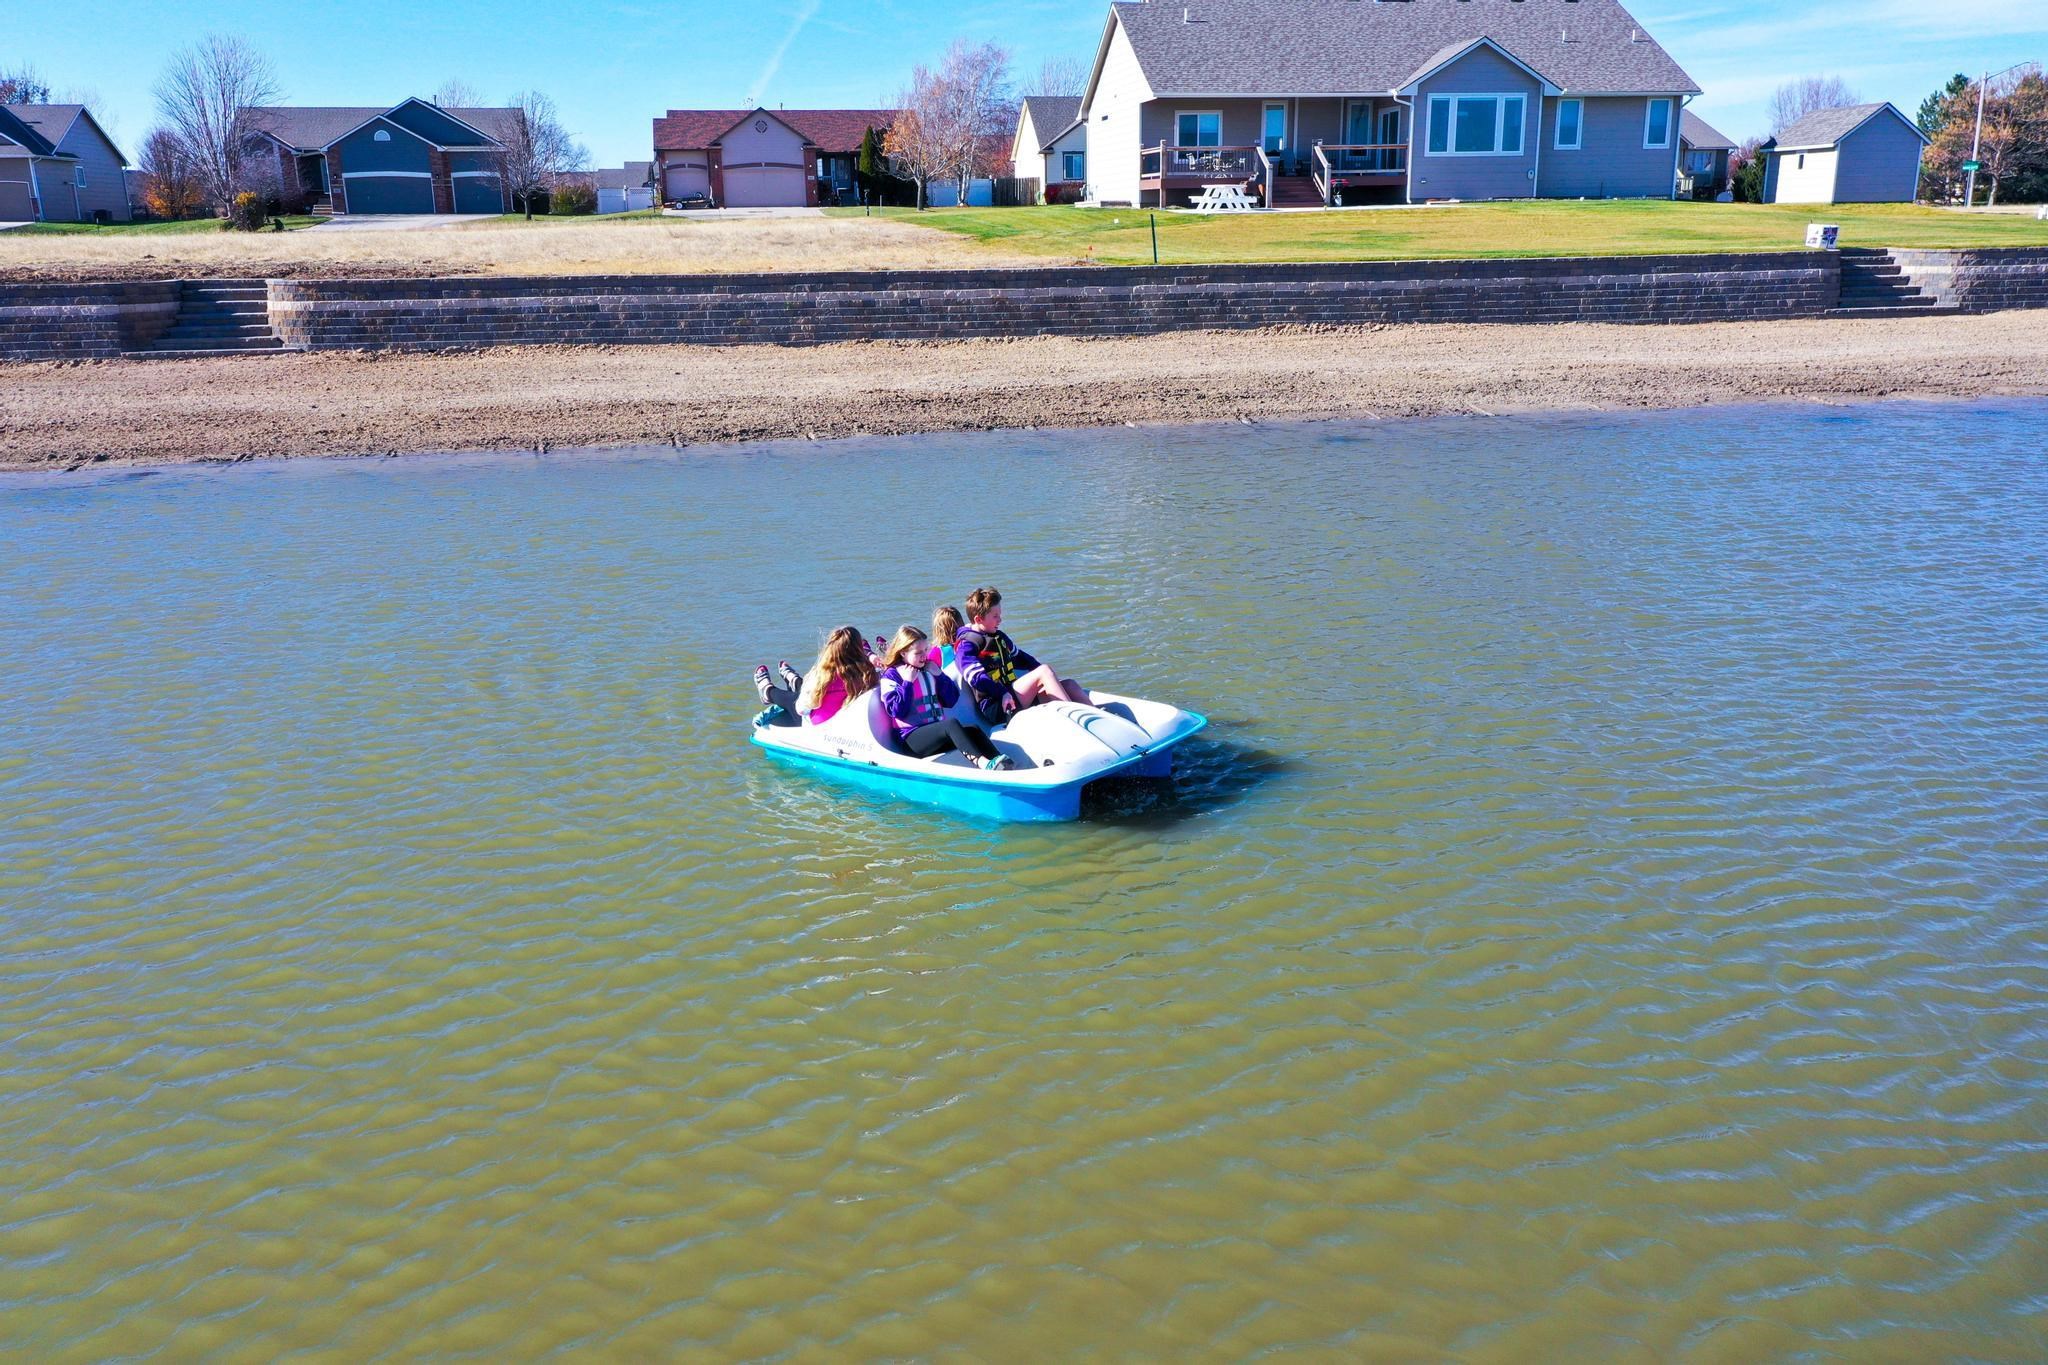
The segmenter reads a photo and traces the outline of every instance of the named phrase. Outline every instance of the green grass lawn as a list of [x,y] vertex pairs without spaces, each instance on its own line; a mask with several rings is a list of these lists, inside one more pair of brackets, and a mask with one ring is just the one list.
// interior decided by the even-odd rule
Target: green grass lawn
[[[14,235],[167,236],[223,232],[223,219],[195,219],[187,220],[116,223],[101,227],[87,223],[38,223],[10,230]],[[310,227],[321,220],[306,216],[286,216],[283,220],[288,231]]]
[[[961,234],[1011,252],[1114,264],[1150,263],[1152,254],[1149,218],[1157,218],[1159,260],[1166,264],[1732,252],[1799,248],[1808,222],[1839,223],[1841,245],[1919,247],[2048,245],[2048,224],[2027,217],[1966,214],[1911,205],[1789,206],[1650,201],[1525,201],[1376,210],[1221,215],[1052,206],[986,209],[878,210],[889,217]],[[863,211],[845,208],[828,213],[856,217]]]

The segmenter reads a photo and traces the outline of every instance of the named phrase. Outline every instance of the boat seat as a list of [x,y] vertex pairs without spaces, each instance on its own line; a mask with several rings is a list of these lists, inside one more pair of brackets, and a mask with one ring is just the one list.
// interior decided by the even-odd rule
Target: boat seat
[[876,742],[886,751],[894,753],[905,753],[893,725],[882,704],[879,687],[869,691],[862,699],[869,731]]

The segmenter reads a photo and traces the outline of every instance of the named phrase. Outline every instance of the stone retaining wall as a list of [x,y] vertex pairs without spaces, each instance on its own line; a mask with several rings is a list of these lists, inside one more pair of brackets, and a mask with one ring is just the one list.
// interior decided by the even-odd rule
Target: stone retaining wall
[[0,283],[0,360],[104,359],[148,344],[176,319],[181,291],[176,280],[131,283],[49,284]]
[[1892,249],[1891,255],[1913,283],[1944,304],[1952,304],[1972,313],[2004,309],[2048,307],[2048,250],[2024,247],[1959,250]]
[[941,340],[1038,335],[1116,335],[1288,325],[1430,322],[1558,322],[1671,323],[1818,316],[1839,298],[1839,257],[1832,251],[1732,255],[1184,267],[1067,268],[724,276],[471,278],[377,281],[278,280],[270,282],[271,323],[288,344],[313,348],[435,349],[514,344],[814,344],[866,340]]

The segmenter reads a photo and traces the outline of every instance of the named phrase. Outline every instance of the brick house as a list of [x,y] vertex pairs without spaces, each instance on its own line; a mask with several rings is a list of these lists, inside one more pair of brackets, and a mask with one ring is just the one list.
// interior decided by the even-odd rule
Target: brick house
[[255,107],[244,113],[245,142],[272,177],[286,211],[395,214],[504,213],[513,210],[505,176],[505,159],[524,117],[518,108],[444,109],[416,97],[390,107]]
[[759,109],[750,110],[672,110],[652,122],[657,189],[664,203],[705,199],[717,207],[816,206],[853,194],[859,147],[869,127],[886,134],[898,111],[885,109],[835,110]]

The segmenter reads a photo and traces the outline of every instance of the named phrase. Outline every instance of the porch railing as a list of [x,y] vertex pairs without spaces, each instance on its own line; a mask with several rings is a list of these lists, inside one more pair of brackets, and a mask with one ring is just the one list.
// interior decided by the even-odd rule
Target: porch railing
[[1384,144],[1321,144],[1321,149],[1327,156],[1327,163],[1335,175],[1401,173],[1406,171],[1406,145],[1398,143]]
[[1323,203],[1328,206],[1331,200],[1330,182],[1331,178],[1331,167],[1322,144],[1314,146],[1311,167],[1311,176],[1315,187]]
[[1261,200],[1262,205],[1269,209],[1273,206],[1273,187],[1275,172],[1273,162],[1262,146],[1255,148],[1263,192]]
[[1259,162],[1264,152],[1258,147],[1175,146],[1163,142],[1155,147],[1142,149],[1141,174],[1142,178],[1181,177],[1212,178],[1219,182],[1252,180],[1261,174]]

